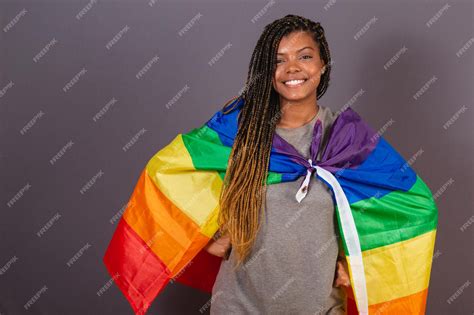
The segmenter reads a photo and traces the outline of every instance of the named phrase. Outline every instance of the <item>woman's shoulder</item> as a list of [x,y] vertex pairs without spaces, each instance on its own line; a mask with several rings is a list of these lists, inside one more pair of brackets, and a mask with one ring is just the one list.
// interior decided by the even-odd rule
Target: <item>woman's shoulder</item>
[[318,115],[320,120],[321,120],[326,127],[327,127],[331,126],[337,117],[338,113],[333,111],[332,109],[328,107],[323,105],[319,105],[319,108],[320,114]]

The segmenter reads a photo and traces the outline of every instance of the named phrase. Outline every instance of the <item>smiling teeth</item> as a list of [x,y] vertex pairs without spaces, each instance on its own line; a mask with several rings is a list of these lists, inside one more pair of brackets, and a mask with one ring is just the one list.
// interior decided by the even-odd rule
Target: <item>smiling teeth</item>
[[296,85],[301,83],[305,81],[306,80],[289,80],[291,81],[286,81],[285,84],[288,85]]

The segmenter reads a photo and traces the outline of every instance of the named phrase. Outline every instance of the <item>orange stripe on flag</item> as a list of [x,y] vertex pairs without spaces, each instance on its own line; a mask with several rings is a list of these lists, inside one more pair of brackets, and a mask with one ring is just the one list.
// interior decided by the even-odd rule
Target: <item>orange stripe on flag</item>
[[428,291],[428,289],[425,289],[417,293],[409,295],[408,296],[377,304],[369,306],[369,314],[381,314],[388,315],[411,314],[415,315],[420,314],[425,314],[426,303]]
[[172,278],[208,243],[209,238],[200,233],[200,227],[169,200],[156,186],[145,170],[143,170],[123,216],[124,219],[146,244],[168,268],[171,272]]
[[[426,304],[428,292],[428,288],[417,293],[413,294],[407,296],[384,302],[372,305],[369,305],[369,314],[391,315],[408,314],[419,315],[424,315],[426,311]],[[352,289],[350,288],[343,288],[346,290],[347,302],[347,306],[346,315],[357,315],[358,313]]]

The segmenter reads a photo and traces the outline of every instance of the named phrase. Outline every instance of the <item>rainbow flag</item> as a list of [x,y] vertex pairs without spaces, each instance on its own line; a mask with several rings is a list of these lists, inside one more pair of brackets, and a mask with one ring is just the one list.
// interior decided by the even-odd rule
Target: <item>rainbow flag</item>
[[[347,314],[424,314],[426,305],[438,217],[437,208],[429,188],[392,146],[364,122],[353,109],[348,108],[338,114],[331,128],[325,148],[320,148],[321,121],[316,122],[310,151],[313,159],[307,160],[276,133],[273,139],[267,184],[296,180],[306,175],[305,180],[313,175],[328,185],[332,191],[342,243],[349,269],[351,287],[347,289]],[[106,251],[103,261],[113,279],[129,302],[135,314],[145,314],[153,301],[168,283],[176,281],[200,290],[211,293],[222,258],[207,253],[203,248],[217,231],[218,202],[229,157],[238,126],[238,114],[244,104],[244,99],[236,98],[225,109],[233,108],[229,113],[217,112],[202,126],[177,136],[150,159],[143,170]],[[315,157],[319,149],[323,150],[319,161]],[[299,190],[296,199],[304,198]]]

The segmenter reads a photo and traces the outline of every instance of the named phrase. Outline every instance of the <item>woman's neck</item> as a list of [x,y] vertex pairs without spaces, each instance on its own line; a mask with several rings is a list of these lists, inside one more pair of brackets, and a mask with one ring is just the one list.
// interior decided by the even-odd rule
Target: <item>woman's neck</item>
[[316,102],[312,103],[300,104],[296,104],[288,102],[281,106],[281,117],[276,126],[282,128],[296,128],[304,125],[312,120],[317,114],[319,110],[319,106]]

